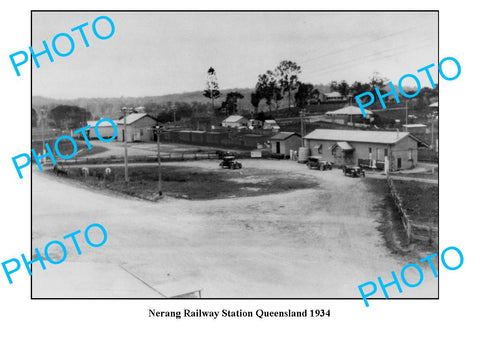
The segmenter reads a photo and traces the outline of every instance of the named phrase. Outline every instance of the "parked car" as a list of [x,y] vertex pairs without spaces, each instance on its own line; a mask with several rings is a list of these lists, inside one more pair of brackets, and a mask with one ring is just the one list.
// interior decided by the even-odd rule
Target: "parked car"
[[224,169],[240,169],[242,168],[242,164],[239,162],[235,161],[235,156],[226,156],[222,159],[224,160],[218,165],[220,166]]
[[317,156],[310,156],[307,161],[306,165],[307,165],[309,169],[326,170],[332,170],[333,166],[333,164],[334,163],[323,160],[321,157]]
[[343,167],[343,172],[345,176],[358,177],[365,177],[365,170],[358,166],[355,166],[347,165]]

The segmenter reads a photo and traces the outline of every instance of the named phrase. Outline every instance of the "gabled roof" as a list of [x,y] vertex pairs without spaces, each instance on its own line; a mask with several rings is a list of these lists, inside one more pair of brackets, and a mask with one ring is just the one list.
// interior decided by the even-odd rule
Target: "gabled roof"
[[301,136],[297,133],[293,132],[281,132],[271,137],[271,140],[285,140],[295,135],[299,137]]
[[276,124],[278,123],[274,120],[265,120],[264,122],[268,124]]
[[[154,120],[155,120],[154,118],[145,113],[131,113],[133,114],[129,114],[126,118],[126,124],[129,125],[147,116]],[[123,125],[124,121],[124,119],[122,118],[115,122],[118,124]]]
[[403,127],[410,128],[423,128],[427,126],[424,124],[404,124]]
[[[347,106],[340,109],[334,111],[330,111],[326,112],[326,115],[362,115],[362,112],[360,108],[356,106]],[[372,111],[365,109],[364,109],[366,114],[372,114]]]
[[247,119],[242,116],[238,115],[232,115],[228,117],[222,122],[229,123],[235,123],[245,119]]
[[342,150],[347,151],[351,151],[355,149],[347,142],[336,142],[336,143],[332,149],[337,148],[335,147],[340,147]]
[[394,144],[407,137],[411,137],[418,140],[408,132],[386,131],[375,131],[353,130],[318,129],[316,129],[304,137],[306,139],[326,140],[350,142],[362,142],[369,143],[390,144]]
[[332,92],[326,93],[325,92],[325,96],[330,97],[343,97],[339,92],[335,91]]
[[[102,121],[99,126],[102,127],[110,127],[111,129],[112,125],[108,122],[106,121]],[[87,125],[90,125],[93,129],[99,121],[100,120],[97,120],[93,121],[87,121]],[[116,120],[111,120],[116,124],[118,124],[118,121]]]

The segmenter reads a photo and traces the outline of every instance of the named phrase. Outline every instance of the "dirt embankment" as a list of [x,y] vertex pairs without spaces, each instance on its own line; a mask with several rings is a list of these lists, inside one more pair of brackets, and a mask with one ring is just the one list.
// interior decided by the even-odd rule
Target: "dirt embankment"
[[[438,252],[439,250],[425,242],[415,241],[409,241],[401,220],[400,215],[388,188],[386,181],[382,179],[367,178],[366,183],[373,194],[383,198],[375,205],[374,210],[379,213],[379,224],[378,229],[382,234],[386,246],[392,253],[401,255],[408,259],[415,261],[430,254]],[[438,227],[438,196],[435,200],[435,195],[430,195],[428,193],[423,192],[422,188],[415,190],[415,187],[426,187],[434,192],[436,187],[438,193],[438,186],[423,183],[394,181],[395,184],[404,198],[404,206],[416,212],[414,221],[437,221]],[[421,212],[427,206],[436,208],[427,213]],[[401,192],[399,183],[403,183]],[[407,192],[404,188],[408,188]]]

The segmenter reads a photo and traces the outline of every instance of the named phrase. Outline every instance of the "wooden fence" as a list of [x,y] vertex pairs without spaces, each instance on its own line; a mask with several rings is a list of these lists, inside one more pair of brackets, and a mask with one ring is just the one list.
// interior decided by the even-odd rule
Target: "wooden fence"
[[[170,153],[168,154],[162,153],[160,157],[162,162],[177,161],[206,160],[204,159],[220,159],[219,153]],[[57,160],[58,163],[62,165],[89,164],[99,164],[124,163],[124,156],[111,156],[109,157],[100,157],[82,158],[84,157],[76,158],[76,157],[70,160]],[[149,163],[158,162],[157,155],[143,155],[141,156],[129,156],[127,160],[131,163]],[[46,162],[47,164],[52,165],[49,157]]]
[[387,175],[387,183],[389,187],[390,191],[400,215],[402,223],[406,232],[409,242],[416,240],[424,242],[428,242],[428,244],[432,245],[438,249],[438,229],[432,226],[422,225],[416,223],[412,223],[403,205],[402,199],[397,190],[391,177]]

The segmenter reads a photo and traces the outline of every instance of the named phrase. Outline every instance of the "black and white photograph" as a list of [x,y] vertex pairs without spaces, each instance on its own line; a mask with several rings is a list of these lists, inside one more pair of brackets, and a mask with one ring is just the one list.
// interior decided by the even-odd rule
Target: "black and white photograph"
[[274,3],[247,0],[240,2],[179,0],[175,2],[86,0],[81,2],[27,1],[0,4],[0,86],[2,97],[0,144],[2,215],[0,233],[0,316],[3,339],[233,339],[393,339],[469,339],[475,336],[479,253],[477,151],[480,117],[476,112],[478,72],[475,5],[427,0],[396,3],[373,0],[358,2],[278,1]]
[[[439,38],[438,11],[111,11],[32,11],[32,72],[31,145],[32,208],[32,261],[32,298],[173,298],[338,299],[387,298],[439,298],[436,274],[441,257],[423,258],[439,253]],[[453,61],[444,60],[445,75]]]

